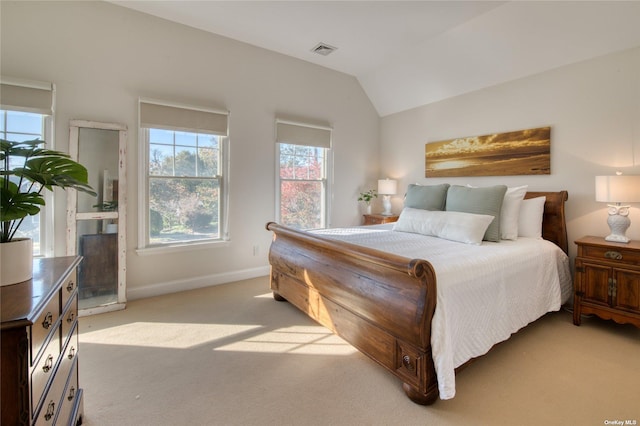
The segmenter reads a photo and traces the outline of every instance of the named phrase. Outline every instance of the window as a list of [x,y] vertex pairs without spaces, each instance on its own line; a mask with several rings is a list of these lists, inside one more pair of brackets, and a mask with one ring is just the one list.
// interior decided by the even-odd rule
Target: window
[[145,189],[141,203],[144,213],[139,248],[181,246],[196,243],[223,241],[228,239],[225,212],[227,193],[226,187],[227,115],[219,113],[140,101],[141,138],[144,151],[140,157],[145,159],[144,174],[141,178]]
[[[0,109],[0,138],[13,141],[24,141],[38,139],[45,141],[47,148],[53,149],[53,136],[52,123],[54,87],[51,83],[30,82],[2,77],[0,98],[2,102]],[[24,217],[15,237],[32,238],[34,256],[53,256],[53,192],[45,190],[42,194],[45,199],[45,205],[37,215]],[[9,167],[19,166],[14,164]]]
[[327,220],[329,208],[329,182],[328,175],[331,132],[326,128],[319,128],[284,122],[277,122],[276,126],[277,132],[277,207],[276,218],[282,224],[300,229],[312,229],[328,227]]

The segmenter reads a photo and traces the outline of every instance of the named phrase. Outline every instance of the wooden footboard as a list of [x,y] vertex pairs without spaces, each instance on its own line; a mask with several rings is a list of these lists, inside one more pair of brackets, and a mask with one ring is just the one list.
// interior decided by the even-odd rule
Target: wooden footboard
[[328,240],[308,233],[294,230],[271,222],[266,227],[275,234],[269,253],[271,267],[271,287],[277,300],[286,299],[322,325],[328,328],[402,380],[406,394],[417,404],[431,404],[439,396],[430,345],[431,321],[436,305],[436,276],[431,264],[424,260],[410,259],[342,242]]

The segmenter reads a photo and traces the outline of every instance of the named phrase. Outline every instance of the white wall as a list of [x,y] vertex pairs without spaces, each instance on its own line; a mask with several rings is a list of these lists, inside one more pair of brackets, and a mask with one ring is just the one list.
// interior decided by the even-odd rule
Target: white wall
[[[403,192],[409,183],[433,184],[440,183],[489,185],[501,183],[512,185],[528,184],[531,190],[568,190],[569,198],[566,207],[571,254],[575,254],[574,240],[584,235],[608,235],[606,206],[595,201],[594,176],[622,171],[626,174],[640,174],[640,47],[572,65],[385,117],[381,121],[381,165],[383,173],[400,180],[399,187]],[[459,137],[481,135],[551,125],[551,174],[544,176],[521,176],[461,178],[424,178],[424,157],[425,143]],[[626,236],[640,240],[640,204],[632,204],[631,224]],[[396,213],[402,209],[402,197],[398,196],[392,200]]]
[[[331,225],[344,226],[360,222],[356,195],[362,188],[372,185],[378,177],[379,118],[355,78],[295,59],[102,2],[1,2],[1,75],[53,82],[57,87],[55,144],[57,149],[68,150],[68,120],[80,119],[127,124],[129,129],[128,151],[127,274],[129,297],[134,298],[228,281],[267,272],[267,253],[271,235],[264,228],[265,223],[274,218],[274,186],[275,178],[274,119],[281,115],[330,123],[333,128],[335,180]],[[226,247],[160,255],[140,256],[135,253],[137,242],[137,174],[137,100],[145,97],[230,110],[231,171],[230,228],[232,243]],[[56,255],[64,254],[66,195],[56,193]],[[253,255],[254,244],[259,246],[258,256]]]

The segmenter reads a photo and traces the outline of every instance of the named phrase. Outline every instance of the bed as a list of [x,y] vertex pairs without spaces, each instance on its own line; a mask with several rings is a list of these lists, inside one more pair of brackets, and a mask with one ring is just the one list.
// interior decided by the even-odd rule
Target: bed
[[[412,234],[410,242],[396,241],[397,250],[383,251],[373,245],[371,233],[389,233],[393,238],[402,233],[392,231],[394,224],[350,229],[310,232],[300,231],[271,222],[266,226],[274,235],[268,256],[271,266],[270,285],[275,300],[287,301],[341,337],[401,380],[406,394],[415,404],[430,405],[439,398],[448,399],[455,395],[455,373],[496,344],[507,339],[514,332],[550,311],[558,310],[570,294],[571,278],[566,254],[568,248],[564,207],[569,194],[565,191],[552,192],[526,192],[524,199],[545,197],[542,221],[542,239],[520,238],[516,241],[471,245]],[[539,245],[544,246],[554,260],[543,263],[545,273],[537,269],[524,274],[546,276],[535,287],[553,281],[553,287],[543,291],[542,301],[535,295],[511,294],[514,280],[507,275],[501,279],[500,290],[490,292],[481,288],[471,291],[447,290],[458,262],[462,262],[458,270],[466,270],[467,281],[473,283],[483,281],[468,275],[480,275],[496,270],[496,266],[484,267],[482,262],[468,263],[470,259],[482,258],[476,251],[488,246],[499,248],[500,256],[513,251],[522,260]],[[480,342],[471,342],[470,349],[458,349],[454,337],[461,326],[455,323],[450,329],[442,328],[440,323],[459,321],[470,308],[479,310],[462,322],[494,325],[504,316],[516,315],[517,324],[497,325],[497,331]],[[406,248],[421,243],[422,238],[438,245],[432,259],[411,256],[418,252]],[[460,308],[442,294],[469,293],[479,301]],[[534,313],[524,314],[523,306],[536,306]],[[445,268],[445,257],[456,261]],[[455,346],[453,355],[442,347]],[[492,312],[491,304],[499,310],[508,307],[503,312]],[[471,340],[462,335],[463,347]],[[533,262],[521,261],[524,267]],[[473,318],[481,312],[483,319]],[[554,263],[549,269],[544,265]]]

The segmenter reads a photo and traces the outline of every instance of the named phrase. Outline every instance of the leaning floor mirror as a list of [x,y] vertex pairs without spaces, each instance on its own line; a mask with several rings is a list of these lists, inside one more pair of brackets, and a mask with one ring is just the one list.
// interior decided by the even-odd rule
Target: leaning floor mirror
[[70,131],[69,152],[72,158],[85,166],[89,174],[89,184],[98,193],[97,197],[75,191],[69,191],[67,210],[67,255],[81,255],[83,259],[78,269],[79,316],[124,309],[126,302],[126,152],[127,126],[120,124],[78,120],[70,120]]

